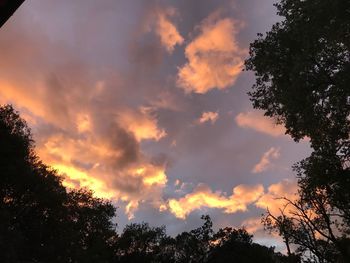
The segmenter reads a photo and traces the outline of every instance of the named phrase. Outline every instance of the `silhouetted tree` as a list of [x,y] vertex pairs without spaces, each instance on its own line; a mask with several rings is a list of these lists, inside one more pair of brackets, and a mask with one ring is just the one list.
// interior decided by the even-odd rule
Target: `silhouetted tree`
[[201,262],[205,262],[210,248],[210,242],[213,236],[212,223],[211,219],[208,215],[204,215],[200,218],[205,221],[202,226],[189,232],[184,232],[176,236],[176,262],[187,262],[192,263]]
[[115,226],[111,220],[115,214],[115,209],[109,202],[93,197],[90,191],[80,190],[67,191],[61,183],[61,179],[54,170],[42,163],[34,151],[34,144],[30,130],[25,122],[11,106],[7,105],[0,108],[0,240],[1,262],[110,262],[112,253],[110,253],[115,233]]
[[[350,2],[346,0],[283,0],[276,4],[279,15],[285,19],[274,25],[266,35],[259,34],[257,39],[250,45],[250,57],[246,62],[246,69],[255,71],[256,82],[250,95],[254,107],[265,111],[265,115],[276,118],[277,123],[284,125],[288,134],[297,141],[305,137],[309,138],[313,153],[294,167],[298,175],[300,190],[300,199],[295,203],[290,203],[294,208],[297,203],[301,213],[306,209],[312,212],[314,216],[311,221],[305,216],[290,217],[284,213],[279,216],[268,214],[269,218],[275,220],[281,234],[286,234],[285,240],[298,245],[302,252],[305,248],[318,247],[323,251],[322,247],[328,244],[335,247],[321,253],[311,250],[316,261],[339,262],[350,262],[349,232],[350,228],[350,172],[349,168],[350,152],[350,8]],[[306,238],[307,244],[296,241],[292,231],[307,228],[311,238]],[[312,234],[320,228],[327,233],[326,237],[319,233],[313,238]]]
[[209,263],[230,262],[240,263],[259,262],[263,263],[282,262],[286,262],[295,263],[299,262],[298,258],[293,256],[287,257],[279,253],[275,253],[273,247],[269,248],[258,244],[253,243],[252,238],[253,236],[249,234],[245,229],[234,229],[230,227],[223,228],[225,229],[220,229],[213,237],[212,241],[212,245],[207,262]]
[[294,244],[298,245],[296,253],[305,259],[314,262],[343,262],[338,252],[342,250],[343,242],[346,242],[346,237],[345,239],[338,235],[339,231],[337,228],[341,227],[341,222],[338,222],[337,214],[333,214],[324,195],[320,194],[318,198],[314,198],[311,203],[309,199],[306,203],[301,199],[294,201],[285,198],[286,204],[279,215],[274,215],[268,211],[266,215],[262,220],[267,230],[277,233],[282,236],[286,245],[288,250],[288,254],[291,254],[290,245]]
[[134,223],[126,226],[117,242],[117,251],[116,253],[120,262],[161,262],[156,260],[161,252],[161,246],[165,237],[166,239],[165,227],[150,227],[148,223],[144,223],[138,224]]

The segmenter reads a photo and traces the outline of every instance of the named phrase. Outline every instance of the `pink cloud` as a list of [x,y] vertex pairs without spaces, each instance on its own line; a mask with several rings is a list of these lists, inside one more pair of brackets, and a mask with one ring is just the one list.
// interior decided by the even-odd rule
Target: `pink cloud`
[[253,167],[252,172],[255,173],[260,173],[267,170],[273,166],[272,161],[278,159],[280,155],[280,150],[279,148],[271,147],[270,149],[263,154],[259,162]]
[[285,128],[281,125],[276,125],[273,119],[267,117],[263,115],[263,113],[259,111],[247,111],[249,112],[244,112],[240,113],[235,117],[235,121],[238,126],[243,128],[252,129],[258,132],[259,132],[272,136],[277,137],[285,135]]
[[209,123],[214,124],[217,120],[219,117],[219,113],[217,112],[206,111],[208,112],[203,112],[201,116],[198,120],[198,123],[202,124],[207,122],[211,122]]
[[[277,183],[269,185],[267,192],[260,197],[255,204],[258,207],[264,209],[269,209],[270,212],[275,215],[280,213],[280,209],[283,209],[287,201],[283,199],[283,197],[287,198],[292,201],[296,200],[298,196],[297,193],[298,187],[297,182],[291,180],[285,179]],[[289,211],[284,211],[287,212]]]
[[178,86],[185,90],[185,92],[205,93],[212,89],[224,89],[234,84],[242,69],[243,63],[243,55],[247,51],[239,47],[236,38],[237,33],[242,26],[241,22],[228,18],[222,19],[218,19],[216,13],[208,17],[199,27],[201,33],[186,46],[185,53],[188,62],[179,69],[178,76]]
[[171,8],[169,8],[165,10],[159,10],[158,14],[157,15],[156,32],[157,34],[160,38],[162,44],[166,49],[169,53],[172,53],[175,47],[175,45],[181,45],[184,41],[183,37],[181,36],[176,27],[170,20],[170,18],[174,16],[176,13],[175,9]]

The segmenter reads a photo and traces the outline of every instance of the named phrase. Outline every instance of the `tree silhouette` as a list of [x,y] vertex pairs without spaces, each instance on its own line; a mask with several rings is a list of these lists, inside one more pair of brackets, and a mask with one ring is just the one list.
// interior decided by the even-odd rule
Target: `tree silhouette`
[[[349,166],[350,154],[350,86],[350,2],[345,0],[283,0],[276,4],[278,14],[285,18],[282,22],[275,24],[265,36],[259,34],[257,39],[250,45],[250,57],[246,62],[246,69],[255,71],[256,82],[250,95],[254,107],[265,111],[265,115],[276,118],[276,122],[284,125],[288,134],[297,141],[305,137],[309,138],[313,151],[311,155],[297,164],[294,168],[299,178],[300,198],[296,203],[288,203],[302,213],[306,209],[314,215],[313,219],[298,215],[290,217],[284,213],[279,217],[268,214],[268,219],[274,219],[282,234],[292,235],[284,238],[299,246],[299,251],[304,252],[312,247],[333,246],[326,254],[310,251],[318,262],[350,262],[349,232],[350,228],[350,174]],[[298,241],[294,237],[293,230],[309,228],[308,234],[318,232],[319,236],[308,238],[308,243]],[[322,236],[318,230],[327,232],[327,236]],[[276,226],[273,221],[271,226]],[[287,232],[280,227],[287,229]]]
[[212,223],[211,218],[207,215],[203,215],[201,218],[204,222],[202,226],[189,232],[184,232],[176,236],[176,262],[189,262],[193,263],[200,262],[205,262],[210,249],[210,242],[213,236]]
[[119,238],[117,244],[117,254],[120,262],[153,262],[158,257],[161,252],[161,246],[162,242],[166,235],[165,232],[165,227],[158,227],[154,228],[150,227],[148,223],[142,223],[140,224],[132,224],[128,225],[124,228],[123,232]]
[[0,167],[1,171],[0,182],[0,247],[2,262],[107,262],[112,253],[108,253],[115,237],[114,225],[111,220],[115,214],[115,209],[109,202],[93,197],[91,192],[86,190],[73,190],[68,192],[62,184],[62,178],[57,175],[56,171],[42,163],[34,151],[34,144],[30,130],[25,122],[10,105],[0,107]]
[[274,248],[269,248],[253,243],[252,238],[253,236],[249,234],[245,229],[234,229],[230,227],[228,227],[219,230],[213,237],[212,246],[207,262],[213,263],[226,262],[246,263],[259,261],[263,263],[276,262],[300,262],[296,259],[293,261],[286,261],[287,257],[280,254],[274,252]]

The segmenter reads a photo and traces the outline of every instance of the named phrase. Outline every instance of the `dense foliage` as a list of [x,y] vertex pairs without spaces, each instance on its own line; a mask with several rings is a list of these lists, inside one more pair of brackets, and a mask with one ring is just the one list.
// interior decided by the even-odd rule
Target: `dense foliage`
[[283,0],[276,4],[278,14],[284,18],[282,22],[275,24],[266,35],[259,34],[257,39],[250,45],[250,57],[246,62],[246,69],[254,71],[256,76],[256,82],[250,94],[254,107],[265,111],[265,115],[275,118],[277,122],[284,125],[288,134],[297,141],[305,137],[309,138],[313,153],[294,167],[299,177],[300,197],[296,202],[289,200],[287,206],[297,212],[292,215],[283,212],[280,216],[268,214],[265,222],[269,228],[277,230],[284,238],[287,243],[296,244],[299,252],[315,262],[350,262],[350,137],[350,0]]
[[86,263],[91,262],[144,262],[180,262],[186,263],[217,262],[258,262],[291,262],[298,262],[274,252],[274,248],[270,248],[252,243],[252,237],[243,229],[234,229],[230,228],[220,229],[216,234],[212,228],[212,222],[209,216],[203,216],[204,224],[199,228],[179,234],[175,237],[168,236],[164,227],[150,227],[148,223],[133,224],[127,225],[119,236],[116,231],[116,226],[113,222],[116,210],[110,202],[94,197],[92,192],[85,189],[67,190],[62,184],[62,178],[58,176],[56,171],[42,163],[34,151],[34,143],[29,129],[25,122],[10,105],[0,107],[0,252],[0,262],[9,263],[25,262],[29,263],[64,262]]

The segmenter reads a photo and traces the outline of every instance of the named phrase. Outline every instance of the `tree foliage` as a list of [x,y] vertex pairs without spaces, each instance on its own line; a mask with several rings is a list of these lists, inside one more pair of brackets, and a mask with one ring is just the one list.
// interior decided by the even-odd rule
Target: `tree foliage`
[[[255,108],[264,110],[266,116],[275,118],[277,122],[284,125],[288,134],[297,141],[307,137],[313,150],[310,156],[298,163],[295,167],[299,180],[300,192],[300,201],[288,203],[302,213],[306,210],[313,212],[315,216],[311,219],[304,216],[295,215],[290,217],[286,214],[273,218],[280,230],[280,234],[290,236],[293,243],[298,245],[300,251],[310,251],[311,247],[319,247],[320,251],[312,251],[315,261],[338,262],[350,262],[349,234],[350,224],[350,115],[350,2],[346,0],[281,0],[277,5],[278,14],[284,18],[282,22],[276,23],[266,35],[258,34],[258,38],[250,45],[250,56],[246,61],[246,69],[254,71],[256,76],[256,82],[249,94]],[[294,238],[297,232],[311,235],[310,241],[306,244]],[[313,238],[312,233],[318,229],[327,232],[326,237],[319,233]],[[322,248],[326,243],[329,251],[321,252]]]
[[0,247],[2,262],[107,262],[113,254],[109,253],[115,234],[115,225],[111,220],[115,214],[115,208],[107,201],[93,197],[92,192],[83,189],[68,191],[62,184],[62,180],[55,171],[41,162],[34,152],[34,144],[30,130],[25,122],[11,106],[0,107],[0,165],[1,169],[0,184]]
[[299,259],[292,256],[288,257],[274,251],[273,247],[269,248],[252,242],[252,235],[248,234],[245,229],[234,229],[229,227],[222,229],[215,233],[212,228],[212,222],[209,216],[202,216],[203,225],[188,232],[183,232],[174,237],[167,236],[165,232],[165,227],[151,227],[146,223],[127,225],[117,242],[117,253],[119,262],[135,262],[190,263],[201,263],[228,262],[243,263],[256,262],[259,258],[259,262],[278,263],[297,263]]

